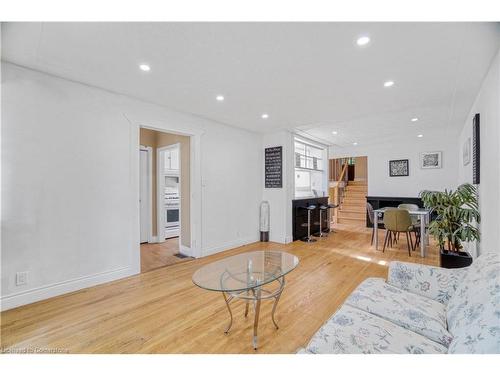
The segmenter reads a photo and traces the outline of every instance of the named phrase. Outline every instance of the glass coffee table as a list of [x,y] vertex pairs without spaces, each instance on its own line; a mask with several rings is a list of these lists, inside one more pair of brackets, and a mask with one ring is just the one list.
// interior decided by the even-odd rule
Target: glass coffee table
[[224,333],[228,333],[232,325],[233,319],[230,303],[234,298],[246,300],[245,317],[248,315],[249,303],[252,302],[255,310],[253,333],[253,347],[257,350],[257,333],[261,300],[266,299],[274,299],[274,303],[271,316],[275,329],[279,328],[275,319],[275,313],[278,302],[285,286],[285,275],[297,267],[299,261],[297,257],[289,253],[278,251],[256,251],[236,255],[222,259],[204,266],[194,273],[192,279],[195,285],[207,290],[221,292],[223,296],[230,315],[230,321]]

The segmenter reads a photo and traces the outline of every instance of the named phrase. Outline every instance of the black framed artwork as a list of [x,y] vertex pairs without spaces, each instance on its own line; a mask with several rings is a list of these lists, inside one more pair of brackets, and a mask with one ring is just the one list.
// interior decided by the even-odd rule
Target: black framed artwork
[[390,177],[409,176],[409,160],[407,159],[402,159],[398,160],[390,160],[389,163],[389,173]]
[[265,148],[265,188],[282,188],[282,181],[283,177],[282,168],[282,146],[273,147]]
[[480,184],[480,113],[476,113],[473,119],[473,129],[472,152],[472,158],[473,166],[472,164],[473,172],[473,184]]

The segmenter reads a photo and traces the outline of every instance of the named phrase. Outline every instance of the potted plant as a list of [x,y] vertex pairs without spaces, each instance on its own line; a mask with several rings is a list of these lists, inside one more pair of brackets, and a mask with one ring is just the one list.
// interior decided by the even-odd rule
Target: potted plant
[[472,258],[470,254],[463,250],[463,243],[476,240],[480,241],[480,233],[475,224],[480,222],[480,217],[476,187],[470,184],[462,184],[454,191],[445,190],[444,192],[428,191],[423,191],[420,195],[425,207],[433,210],[437,215],[436,219],[431,222],[428,227],[429,232],[438,241],[440,248],[441,266],[445,268],[459,268],[469,266],[472,262]]

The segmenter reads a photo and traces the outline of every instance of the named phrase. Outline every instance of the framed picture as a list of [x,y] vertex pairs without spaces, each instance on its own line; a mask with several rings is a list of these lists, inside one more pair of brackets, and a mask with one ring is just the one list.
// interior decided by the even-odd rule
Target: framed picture
[[480,184],[480,113],[476,113],[473,119],[473,134],[472,147],[473,179],[473,184]]
[[470,137],[468,138],[467,138],[463,145],[463,150],[462,148],[463,154],[463,166],[465,166],[469,164],[471,160],[471,141]]
[[434,152],[425,152],[421,153],[421,157],[420,159],[421,163],[421,167],[422,169],[426,169],[441,168],[442,166],[442,152],[438,151]]
[[407,159],[402,159],[400,160],[390,160],[389,163],[389,169],[390,177],[407,176],[409,176],[409,160]]

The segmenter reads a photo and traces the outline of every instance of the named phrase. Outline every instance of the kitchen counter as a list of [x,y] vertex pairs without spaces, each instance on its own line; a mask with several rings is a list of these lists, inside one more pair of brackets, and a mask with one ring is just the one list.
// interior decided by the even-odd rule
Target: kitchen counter
[[[322,204],[327,205],[328,203],[328,196],[323,197],[314,197],[295,199],[292,201],[293,229],[293,240],[295,241],[307,236],[307,226],[303,226],[302,224],[307,224],[307,210],[299,208],[308,206],[312,204],[318,207]],[[319,225],[314,225],[314,223],[319,223],[319,208],[311,212],[311,233],[319,232]],[[328,215],[324,215],[323,219],[322,228],[324,229],[328,227]]]

